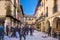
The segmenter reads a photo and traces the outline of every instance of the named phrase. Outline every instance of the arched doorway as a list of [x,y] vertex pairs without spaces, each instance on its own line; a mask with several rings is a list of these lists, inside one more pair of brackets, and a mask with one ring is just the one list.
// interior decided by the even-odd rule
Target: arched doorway
[[44,21],[42,21],[41,24],[41,31],[44,32],[45,32],[44,23]]
[[51,26],[50,25],[50,23],[48,19],[47,21],[47,27]]
[[60,18],[58,17],[56,17],[53,21],[52,26],[53,24],[53,28],[56,30],[54,31],[60,31]]
[[60,32],[60,18],[57,20],[57,25],[56,23],[57,26],[56,27]]
[[41,23],[37,23],[36,26],[37,30],[41,31]]

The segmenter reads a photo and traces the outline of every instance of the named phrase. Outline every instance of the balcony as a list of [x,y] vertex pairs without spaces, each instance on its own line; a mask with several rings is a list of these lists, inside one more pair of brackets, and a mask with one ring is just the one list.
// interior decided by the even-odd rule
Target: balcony
[[43,19],[44,19],[44,16],[43,15],[39,17],[36,21]]

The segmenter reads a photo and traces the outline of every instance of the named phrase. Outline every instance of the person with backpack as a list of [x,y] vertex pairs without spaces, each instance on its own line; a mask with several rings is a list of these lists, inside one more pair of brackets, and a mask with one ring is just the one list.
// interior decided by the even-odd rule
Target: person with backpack
[[24,26],[21,25],[20,34],[20,40],[21,40],[23,36],[24,40],[26,40],[25,31],[24,30]]

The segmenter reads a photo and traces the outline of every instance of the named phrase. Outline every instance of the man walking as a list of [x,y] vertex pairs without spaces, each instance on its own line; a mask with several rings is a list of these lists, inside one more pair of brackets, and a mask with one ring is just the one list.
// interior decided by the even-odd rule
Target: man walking
[[6,34],[8,37],[8,33],[9,29],[7,24],[6,29]]
[[28,36],[29,30],[29,29],[28,25],[25,26],[26,33]]
[[21,26],[20,35],[20,40],[21,40],[23,36],[24,40],[26,40],[25,31],[24,33],[24,28],[25,27]]
[[11,37],[16,37],[16,30],[15,26],[13,27],[11,27],[12,33]]
[[49,25],[48,32],[48,36],[51,36],[51,27]]

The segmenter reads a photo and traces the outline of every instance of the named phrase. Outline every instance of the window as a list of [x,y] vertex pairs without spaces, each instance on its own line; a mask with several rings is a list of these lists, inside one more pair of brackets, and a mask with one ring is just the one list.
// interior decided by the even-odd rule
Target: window
[[58,29],[60,26],[59,27],[60,23],[60,20],[59,17],[56,23],[56,28]]
[[57,0],[54,0],[54,2],[53,13],[57,12]]
[[48,17],[48,7],[46,7],[46,17]]

